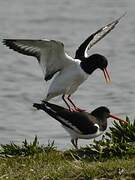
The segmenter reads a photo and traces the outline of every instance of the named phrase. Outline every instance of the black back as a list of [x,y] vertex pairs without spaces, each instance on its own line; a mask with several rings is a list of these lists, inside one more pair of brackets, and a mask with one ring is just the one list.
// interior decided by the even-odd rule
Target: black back
[[95,122],[96,124],[96,120],[93,116],[92,117],[90,113],[86,112],[71,112],[67,109],[62,107],[48,102],[45,102],[40,104],[34,103],[36,104],[32,105],[38,109],[41,109],[47,113],[52,117],[57,120],[64,126],[75,131],[77,129],[83,133],[81,134],[92,134],[97,132],[98,127],[94,126]]

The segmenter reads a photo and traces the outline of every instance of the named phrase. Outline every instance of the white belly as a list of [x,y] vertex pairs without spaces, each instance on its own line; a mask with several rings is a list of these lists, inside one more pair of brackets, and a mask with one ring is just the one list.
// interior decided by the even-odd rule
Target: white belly
[[76,132],[69,128],[62,126],[70,135],[72,139],[77,139],[75,138],[80,139],[92,139],[97,137],[103,134],[105,132],[103,131],[98,130],[96,133],[92,134],[82,134],[78,132]]
[[46,100],[48,100],[54,97],[64,94],[70,95],[74,93],[77,89],[79,85],[83,83],[88,77],[88,74],[87,74],[81,69],[79,64],[75,64],[75,65],[64,69],[55,77],[49,88]]

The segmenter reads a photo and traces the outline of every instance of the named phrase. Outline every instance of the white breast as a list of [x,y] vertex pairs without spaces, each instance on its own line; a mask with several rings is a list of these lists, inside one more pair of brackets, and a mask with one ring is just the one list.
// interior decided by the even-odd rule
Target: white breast
[[70,65],[64,68],[54,79],[50,86],[48,92],[46,101],[56,96],[63,94],[68,94],[68,95],[72,94],[77,90],[78,86],[84,82],[88,77],[88,74],[87,74],[81,69],[80,64],[80,60],[76,60]]

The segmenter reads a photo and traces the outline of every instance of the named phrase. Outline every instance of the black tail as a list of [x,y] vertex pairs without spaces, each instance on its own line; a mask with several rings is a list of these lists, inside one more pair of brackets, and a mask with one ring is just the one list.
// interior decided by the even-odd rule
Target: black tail
[[61,113],[65,112],[69,112],[69,110],[63,107],[59,106],[55,104],[50,103],[46,101],[42,101],[42,103],[41,104],[35,103],[34,102],[33,107],[37,108],[37,110],[41,110],[40,109],[46,112],[48,112],[48,110],[54,111],[59,113],[63,112]]
[[71,129],[72,129],[67,122],[69,121],[70,117],[71,116],[75,114],[75,115],[79,113],[75,112],[71,112],[67,109],[57,105],[44,101],[40,104],[36,103],[33,104],[33,107],[37,108],[38,110],[42,110],[44,111],[52,117],[58,121],[63,125]]
[[33,107],[37,108],[37,110],[41,110],[39,109],[44,110],[44,106],[41,102],[41,104],[35,103],[34,102]]
[[40,104],[36,103],[33,104],[33,107],[37,108],[37,110],[43,110],[44,111],[52,117],[59,121],[58,115],[59,111],[63,110],[61,109],[66,109],[64,108],[54,104],[49,103],[49,102],[44,101]]

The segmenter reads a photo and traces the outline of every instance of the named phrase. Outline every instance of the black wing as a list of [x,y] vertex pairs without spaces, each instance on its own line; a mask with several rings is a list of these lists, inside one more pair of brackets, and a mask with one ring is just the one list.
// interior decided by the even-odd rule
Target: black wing
[[[67,109],[57,105],[48,102],[44,102],[40,104],[35,103],[33,106],[44,111],[50,115],[52,117],[58,121],[64,126],[75,131],[76,132],[82,134],[92,134],[96,132],[97,132],[98,127],[96,125],[95,127],[96,119],[96,118],[89,113],[85,112],[71,112]],[[94,128],[91,128],[92,127]]]
[[77,59],[79,59],[83,61],[87,56],[88,58],[88,50],[95,44],[108,34],[111,30],[115,28],[115,27],[119,22],[122,17],[125,16],[126,13],[125,12],[122,16],[110,23],[101,28],[94,33],[89,36],[79,47],[76,52],[75,57]]

